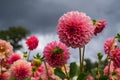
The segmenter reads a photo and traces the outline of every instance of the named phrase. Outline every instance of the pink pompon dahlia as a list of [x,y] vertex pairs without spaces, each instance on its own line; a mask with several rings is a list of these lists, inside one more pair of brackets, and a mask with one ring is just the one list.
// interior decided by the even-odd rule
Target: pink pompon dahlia
[[20,59],[21,59],[21,58],[20,54],[15,53],[10,57],[9,61],[11,65],[12,64],[16,61]]
[[106,54],[110,55],[111,51],[114,50],[117,45],[117,41],[116,43],[115,38],[108,38],[104,44],[104,50]]
[[94,28],[91,18],[84,13],[82,12],[74,11],[70,11],[72,12],[69,12],[65,14],[61,17],[60,17],[57,27],[57,32],[59,36],[61,42],[65,43],[68,47],[76,48],[79,47],[83,47],[90,41],[93,36],[94,32]]
[[32,72],[31,73],[31,68],[30,64],[26,61],[22,60],[17,60],[17,61],[12,64],[14,65],[12,65],[10,70],[11,72],[11,76],[15,78],[15,80],[27,80],[25,79],[30,77]]
[[37,48],[39,41],[37,37],[36,36],[32,36],[30,37],[26,40],[26,44],[27,44],[29,50],[32,50]]
[[0,40],[0,59],[7,59],[11,56],[13,52],[13,48],[10,43],[5,41],[6,40]]
[[112,51],[110,55],[110,57],[113,62],[115,67],[118,68],[120,67],[120,47],[118,47],[113,50]]
[[97,22],[95,22],[94,27],[95,25],[94,35],[96,35],[96,37],[98,33],[101,33],[106,26],[106,21],[104,20],[100,20]]
[[50,43],[45,47],[43,52],[44,54],[45,59],[48,64],[53,67],[57,67],[62,66],[67,63],[67,59],[68,60],[70,55],[68,47],[64,44],[60,42],[59,42],[54,41]]

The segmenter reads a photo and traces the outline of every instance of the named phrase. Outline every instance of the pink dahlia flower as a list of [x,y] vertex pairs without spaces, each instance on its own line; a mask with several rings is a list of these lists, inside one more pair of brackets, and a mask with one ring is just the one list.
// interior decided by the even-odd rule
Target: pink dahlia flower
[[45,59],[48,64],[53,67],[57,67],[62,66],[67,63],[67,59],[68,60],[70,55],[68,47],[64,44],[60,42],[59,42],[54,41],[50,43],[45,47],[43,52],[44,54]]
[[9,60],[10,64],[14,64],[12,63],[18,60],[22,58],[21,57],[20,54],[14,53],[10,58]]
[[[112,76],[112,73],[115,69],[114,63],[111,61],[111,63],[107,65],[104,69],[104,73],[105,75],[109,75]],[[110,69],[109,67],[110,65]],[[108,70],[109,69],[111,70]],[[109,71],[109,72],[108,73],[108,71]]]
[[0,72],[0,80],[9,80],[10,74],[9,72],[5,72],[1,74]]
[[119,68],[120,66],[120,47],[118,47],[113,50],[112,51],[110,56],[112,61],[114,62],[114,66],[117,68]]
[[45,70],[44,66],[42,65],[41,64],[38,68],[38,72],[40,72],[42,74]]
[[114,50],[117,44],[117,41],[116,43],[115,38],[108,38],[104,44],[104,50],[106,54],[110,55],[111,51]]
[[22,60],[17,60],[16,63],[15,61],[11,67],[11,77],[12,75],[15,79],[16,80],[24,80],[29,77],[31,76],[31,68],[30,64],[26,61]]
[[10,57],[11,56],[13,52],[13,48],[10,43],[3,40],[0,40],[0,59],[6,59]]
[[96,34],[101,33],[106,26],[106,21],[104,20],[98,20],[100,21],[96,22],[94,26],[95,26],[94,35],[98,35]]
[[115,69],[116,74],[118,79],[120,79],[120,68],[116,68],[118,69]]
[[[47,63],[47,67],[50,80],[60,80],[62,79],[58,79],[57,76],[54,75],[54,73],[53,68],[49,65]],[[43,80],[48,80],[48,77],[46,72],[45,65],[44,67],[42,66],[44,70],[43,69],[41,76],[39,77]]]
[[93,76],[90,74],[88,74],[87,79],[88,80],[94,80]]
[[72,11],[70,12],[69,12],[65,14],[61,17],[60,17],[57,27],[57,32],[59,36],[61,42],[65,43],[68,47],[71,46],[69,47],[75,48],[79,47],[83,47],[90,41],[93,36],[94,32],[94,27],[92,21],[89,16],[88,17],[85,13],[76,11]]
[[38,39],[36,36],[32,36],[30,37],[26,40],[26,44],[27,44],[29,50],[32,50],[37,48],[39,40]]

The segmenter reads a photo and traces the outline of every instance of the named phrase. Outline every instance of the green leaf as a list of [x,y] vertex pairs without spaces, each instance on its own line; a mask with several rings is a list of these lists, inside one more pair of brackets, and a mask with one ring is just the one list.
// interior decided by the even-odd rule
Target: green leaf
[[42,78],[39,78],[39,80],[42,80]]
[[80,73],[80,75],[78,76],[77,80],[87,80],[87,73]]
[[36,58],[39,59],[41,58],[40,54],[38,53],[37,52]]
[[70,78],[73,78],[76,74],[78,70],[77,69],[77,64],[74,62],[73,61],[70,65],[70,73],[69,74]]
[[27,80],[31,80],[31,78],[27,78]]
[[95,20],[91,20],[93,21],[93,25],[94,25],[98,22]]
[[115,35],[115,38],[117,38],[119,43],[120,41],[120,33],[117,33],[117,35]]
[[54,70],[54,74],[58,76],[62,79],[66,78],[66,76],[62,70],[60,69],[62,68],[57,68]]
[[109,78],[110,77],[106,75],[102,75],[99,79],[100,80],[108,80]]
[[14,80],[16,79],[12,76],[8,79],[10,80]]
[[55,54],[62,54],[64,52],[63,49],[62,49],[57,46],[56,47],[56,48],[52,50],[52,53]]

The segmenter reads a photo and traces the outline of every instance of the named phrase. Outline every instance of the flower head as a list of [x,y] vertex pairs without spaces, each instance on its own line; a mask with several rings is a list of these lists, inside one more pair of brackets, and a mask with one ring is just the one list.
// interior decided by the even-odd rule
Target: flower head
[[[53,69],[50,65],[46,64],[47,67],[50,80],[62,80],[58,78],[57,77],[54,73]],[[40,76],[41,79],[44,80],[48,80],[48,77],[46,71],[45,66],[42,66],[42,71],[40,70],[38,71],[42,72]],[[43,69],[44,69],[44,70],[43,71]]]
[[90,41],[93,35],[94,31],[94,29],[92,21],[89,16],[88,17],[85,13],[76,11],[72,11],[70,12],[69,12],[65,14],[61,17],[60,17],[57,27],[57,32],[59,36],[61,42],[65,43],[66,45],[72,47],[72,48],[83,47]]
[[0,80],[9,80],[10,73],[6,71],[7,72],[5,72],[1,74],[0,72]]
[[[115,69],[114,62],[112,60],[111,63],[107,65],[104,69],[104,74],[107,75],[108,75],[112,76],[112,73]],[[108,71],[108,69],[109,69],[109,70]]]
[[29,77],[31,76],[31,68],[30,64],[26,61],[22,60],[16,60],[18,61],[14,62],[11,68],[11,74],[15,79],[16,80],[24,80]]
[[0,40],[0,59],[6,59],[10,57],[11,56],[13,52],[13,48],[10,43],[3,40]]
[[120,79],[120,68],[116,68],[118,69],[115,69],[115,72],[118,79]]
[[9,60],[10,64],[14,64],[12,63],[18,60],[22,58],[21,57],[20,54],[14,53],[10,58]]
[[52,41],[54,42],[49,43],[44,49],[43,54],[44,52],[44,56],[46,60],[46,61],[50,66],[55,67],[62,66],[67,63],[68,58],[69,60],[69,55],[70,55],[68,47],[64,44],[60,42]]
[[105,43],[104,46],[104,50],[106,54],[110,54],[112,50],[114,50],[117,44],[117,41],[116,43],[115,38],[108,38]]
[[113,50],[112,51],[110,55],[111,60],[114,62],[114,66],[117,68],[119,68],[120,66],[120,47],[118,47]]
[[95,25],[94,35],[96,35],[101,32],[103,31],[103,30],[106,26],[106,21],[104,20],[100,20],[97,22],[95,22],[94,27]]
[[94,80],[93,76],[90,74],[88,74],[87,79],[88,80]]
[[36,36],[32,36],[30,37],[26,40],[26,44],[27,44],[29,50],[32,50],[37,48],[39,40],[38,40]]

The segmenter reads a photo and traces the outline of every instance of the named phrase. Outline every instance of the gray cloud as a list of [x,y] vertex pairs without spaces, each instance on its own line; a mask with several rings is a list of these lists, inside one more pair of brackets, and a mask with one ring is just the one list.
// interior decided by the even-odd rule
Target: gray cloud
[[20,1],[13,0],[11,1],[7,0],[9,1],[4,1],[2,0],[2,2],[0,2],[0,11],[1,9],[0,17],[1,27],[5,26],[4,27],[4,28],[7,27],[14,25],[22,25],[30,29],[31,30],[36,31],[43,32],[47,32],[45,31],[50,32],[55,31],[55,26],[56,28],[57,21],[60,15],[63,14],[64,10],[65,9],[67,8],[63,5],[56,4],[51,2],[45,2],[41,0],[35,0],[37,1],[29,0],[18,0]]
[[[0,29],[5,29],[9,27],[10,26],[17,25],[21,25],[31,30],[32,33],[41,34],[47,34],[51,33],[51,34],[55,35],[57,22],[60,16],[69,11],[76,10],[82,11],[86,13],[88,15],[92,17],[92,19],[98,19],[96,20],[102,19],[106,19],[107,21],[107,28],[98,36],[93,38],[90,43],[87,47],[86,58],[89,58],[90,55],[95,61],[96,53],[99,52],[104,52],[103,50],[103,46],[105,41],[107,37],[109,37],[113,36],[120,31],[120,27],[119,29],[120,23],[120,9],[119,11],[120,5],[119,6],[120,0],[108,0],[110,1],[104,0],[65,0],[0,0]],[[71,49],[72,53],[76,53],[75,52],[77,53],[76,49]],[[75,60],[77,56],[72,54],[72,59],[71,57],[72,61],[74,57]],[[51,37],[50,38],[51,40]]]

